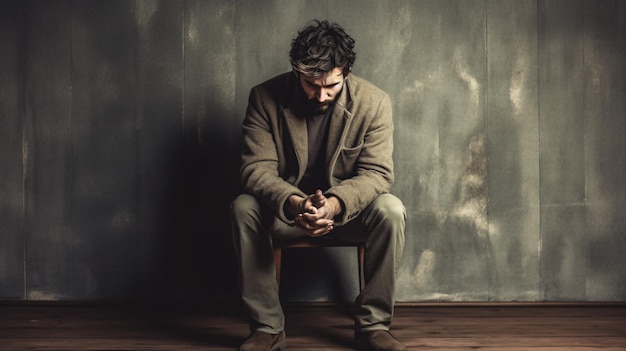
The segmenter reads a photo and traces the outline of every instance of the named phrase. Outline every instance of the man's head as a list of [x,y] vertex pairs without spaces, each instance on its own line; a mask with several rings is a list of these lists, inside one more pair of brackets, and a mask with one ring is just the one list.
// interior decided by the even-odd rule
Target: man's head
[[344,80],[351,70],[357,54],[353,51],[355,41],[338,24],[331,24],[327,21],[316,21],[299,31],[298,36],[293,40],[290,55],[290,60],[293,71],[298,78],[313,110],[317,112],[325,111],[342,89]]
[[294,72],[308,76],[312,78],[320,78],[328,74],[336,68],[341,68],[344,77],[348,75],[351,70],[357,55],[353,50],[355,43],[354,39],[347,34],[342,27],[335,23],[330,24],[327,20],[322,21],[314,20],[311,24],[299,31],[298,35],[292,42],[290,54],[290,61]]

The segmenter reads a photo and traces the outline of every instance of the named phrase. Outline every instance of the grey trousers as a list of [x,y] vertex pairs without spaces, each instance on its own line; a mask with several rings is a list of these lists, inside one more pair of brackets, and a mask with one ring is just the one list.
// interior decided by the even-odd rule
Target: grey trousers
[[[352,242],[365,242],[364,273],[365,285],[355,302],[355,323],[356,331],[363,332],[378,330],[389,330],[393,316],[396,276],[404,246],[404,232],[406,220],[406,211],[400,199],[390,194],[382,194],[377,197],[358,217],[343,226],[336,227],[330,234],[336,238]],[[234,246],[239,265],[239,275],[242,299],[249,314],[251,330],[276,334],[284,330],[284,316],[279,299],[273,255],[273,240],[287,240],[306,236],[299,228],[286,224],[274,216],[268,208],[251,195],[243,194],[235,199],[231,205],[231,217]]]

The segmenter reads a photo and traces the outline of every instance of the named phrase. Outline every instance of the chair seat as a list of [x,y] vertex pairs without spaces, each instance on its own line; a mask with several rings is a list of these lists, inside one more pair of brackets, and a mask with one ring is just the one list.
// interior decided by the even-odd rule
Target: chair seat
[[365,248],[364,243],[352,242],[345,241],[329,236],[316,237],[318,238],[309,237],[305,237],[290,241],[278,241],[274,243],[274,249],[273,253],[275,262],[277,283],[280,285],[280,279],[282,260],[282,248],[308,248],[331,247],[356,247],[358,251],[357,257],[358,263],[359,285],[359,289],[362,290],[365,284],[364,278],[363,267]]

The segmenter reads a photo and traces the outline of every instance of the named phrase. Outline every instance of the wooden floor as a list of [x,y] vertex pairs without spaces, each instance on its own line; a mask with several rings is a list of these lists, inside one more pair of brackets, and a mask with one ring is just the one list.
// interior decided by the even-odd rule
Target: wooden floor
[[[248,334],[246,322],[239,308],[204,309],[200,310],[178,309],[166,313],[160,308],[132,308],[116,306],[34,305],[6,305],[0,305],[0,350],[184,350],[235,350]],[[502,306],[485,304],[475,306],[435,305],[397,306],[392,332],[411,350],[502,350],[586,351],[597,350],[609,351],[626,350],[626,307],[622,305],[605,305],[577,306],[555,305],[531,306],[522,305]],[[353,350],[353,330],[349,307],[324,304],[292,305],[286,307],[288,345],[290,350]]]

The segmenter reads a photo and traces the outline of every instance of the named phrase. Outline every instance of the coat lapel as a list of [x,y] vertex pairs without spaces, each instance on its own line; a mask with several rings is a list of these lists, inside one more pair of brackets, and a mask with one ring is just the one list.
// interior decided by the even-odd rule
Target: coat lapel
[[349,109],[352,99],[351,100],[350,80],[348,75],[345,81],[343,89],[336,103],[331,116],[328,135],[328,143],[326,153],[327,171],[331,170],[333,165],[336,161],[338,154],[341,150],[341,145],[343,137],[346,132],[349,125],[352,115]]
[[286,125],[298,163],[298,179],[301,179],[305,172],[308,160],[307,128],[305,118],[297,115],[289,107],[283,110]]

